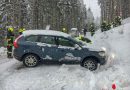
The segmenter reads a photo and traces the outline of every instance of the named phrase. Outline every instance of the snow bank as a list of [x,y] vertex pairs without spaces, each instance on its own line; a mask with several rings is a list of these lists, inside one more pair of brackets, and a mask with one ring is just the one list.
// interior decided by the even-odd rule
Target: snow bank
[[122,21],[122,24],[125,24],[130,23],[130,17],[128,18],[127,18]]
[[102,47],[106,47],[107,49],[107,51],[115,53],[119,60],[120,59],[126,59],[124,60],[122,61],[126,61],[125,60],[128,61],[129,58],[127,57],[130,56],[130,52],[129,54],[130,48],[130,41],[129,43],[130,39],[130,32],[129,27],[130,29],[130,24],[126,24],[124,25],[123,25],[119,27],[113,29],[109,31],[97,34],[92,38],[93,44],[91,47],[97,48]]
[[6,48],[2,47],[0,47],[0,57],[1,57],[5,56],[7,51]]
[[[104,70],[104,68],[108,70],[101,72],[102,74],[106,74],[105,76],[106,80],[101,80],[102,84],[106,82],[110,83],[106,86],[109,86],[112,81],[114,81],[118,83],[118,84],[122,84],[117,88],[125,90],[129,90],[125,88],[129,86],[124,86],[123,83],[124,82],[127,83],[128,85],[130,81],[129,77],[130,79],[130,72],[128,71],[130,68],[130,57],[129,59],[130,53],[129,53],[130,51],[130,23],[123,25],[119,27],[113,29],[109,31],[101,33],[96,32],[95,36],[91,38],[93,42],[93,46],[92,44],[91,47],[96,48],[102,47],[106,47],[109,54],[110,56],[110,54],[114,54],[115,55],[115,59],[113,60],[108,60],[107,66],[109,62],[109,68],[102,67]],[[106,78],[107,74],[109,74],[109,79],[107,76]],[[123,82],[122,82],[120,81],[124,81]],[[128,89],[130,90],[130,88]]]

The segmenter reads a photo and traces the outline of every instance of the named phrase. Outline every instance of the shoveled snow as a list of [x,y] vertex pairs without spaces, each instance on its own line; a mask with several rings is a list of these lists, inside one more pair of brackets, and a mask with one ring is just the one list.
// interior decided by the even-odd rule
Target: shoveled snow
[[[51,64],[53,65],[41,64],[40,66],[33,68],[28,68],[24,67],[22,63],[17,61],[13,59],[8,60],[7,58],[3,59],[0,60],[0,62],[3,61],[8,61],[0,64],[0,90],[112,90],[111,86],[114,82],[117,86],[117,90],[130,90],[130,57],[129,59],[130,53],[130,24],[125,24],[125,25],[115,28],[107,32],[102,33],[96,32],[95,36],[91,38],[93,42],[93,43],[90,47],[88,44],[88,48],[89,47],[95,48],[106,47],[108,53],[112,55],[115,55],[115,59],[110,59],[110,63],[106,63],[108,64],[104,66],[99,66],[97,70],[93,72],[91,72],[87,70],[79,65],[65,65]],[[3,48],[1,51],[4,52]]]
[[7,50],[5,49],[7,48],[1,47],[0,50],[0,57],[1,59],[5,57],[6,57]]
[[2,47],[0,49],[0,53],[1,57],[3,54],[4,56],[6,52],[6,48]]
[[127,18],[123,20],[122,19],[122,24],[125,24],[130,23],[130,17],[128,18]]
[[28,35],[46,35],[59,36],[67,37],[71,36],[67,34],[59,31],[49,30],[26,30],[28,31],[24,31],[23,34],[23,35],[27,36]]

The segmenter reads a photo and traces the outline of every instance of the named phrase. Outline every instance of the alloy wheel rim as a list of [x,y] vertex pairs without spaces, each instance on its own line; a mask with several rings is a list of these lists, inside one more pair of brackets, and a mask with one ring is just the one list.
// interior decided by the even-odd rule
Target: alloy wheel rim
[[85,61],[84,63],[84,67],[90,70],[94,70],[96,65],[95,64],[94,62],[90,60],[91,61]]
[[37,64],[37,60],[35,56],[30,55],[25,58],[25,63],[26,65],[31,67],[36,65]]

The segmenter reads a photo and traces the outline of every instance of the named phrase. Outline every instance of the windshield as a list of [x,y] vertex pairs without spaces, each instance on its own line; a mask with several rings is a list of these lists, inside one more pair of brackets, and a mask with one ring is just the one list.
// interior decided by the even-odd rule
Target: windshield
[[69,38],[73,40],[75,42],[81,46],[83,46],[87,45],[87,43],[80,40],[78,40],[75,38],[70,36]]

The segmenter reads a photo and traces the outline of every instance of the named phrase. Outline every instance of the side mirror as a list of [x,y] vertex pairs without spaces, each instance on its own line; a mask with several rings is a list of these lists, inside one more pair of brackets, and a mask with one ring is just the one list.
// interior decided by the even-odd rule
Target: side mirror
[[75,46],[75,50],[81,50],[81,47],[77,44],[75,44],[74,48]]

